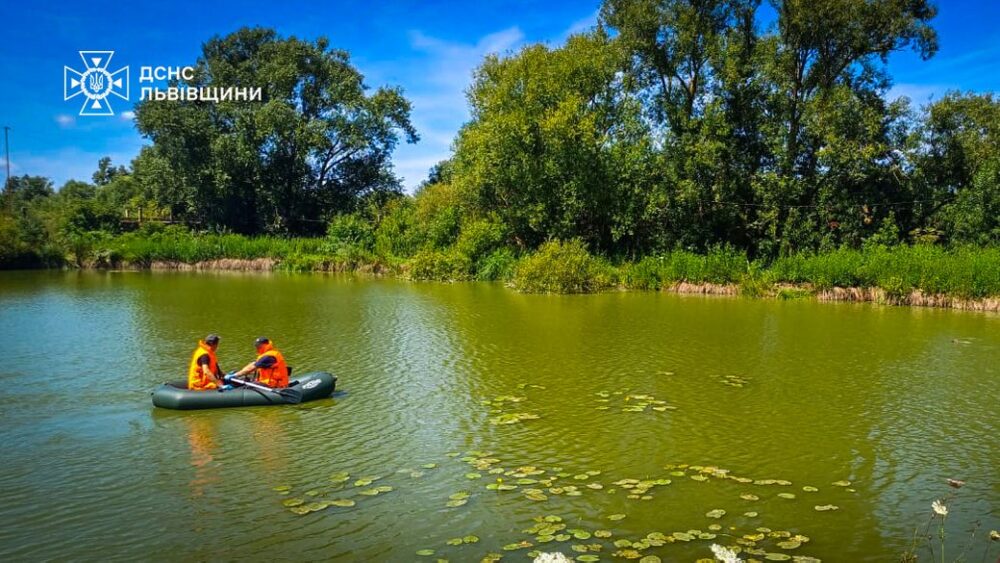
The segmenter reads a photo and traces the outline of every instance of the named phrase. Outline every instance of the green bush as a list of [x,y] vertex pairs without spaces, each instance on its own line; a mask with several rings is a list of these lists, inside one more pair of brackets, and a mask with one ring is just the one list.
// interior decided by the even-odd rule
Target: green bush
[[507,248],[501,248],[491,253],[478,261],[476,265],[476,273],[475,278],[480,281],[507,281],[511,279],[513,275],[517,261],[516,257],[513,251]]
[[371,223],[356,213],[337,215],[329,224],[327,232],[327,239],[333,249],[349,246],[371,251],[374,247],[375,239],[374,231]]
[[661,275],[664,268],[665,256],[650,256],[642,259],[638,262],[629,262],[624,264],[619,268],[623,286],[629,289],[648,290],[659,290],[663,285],[663,279]]
[[467,256],[472,262],[477,262],[488,254],[498,249],[502,246],[507,235],[506,229],[502,223],[497,220],[472,220],[463,225],[454,246],[455,250]]
[[458,281],[471,279],[472,264],[468,257],[452,250],[448,251],[425,249],[414,255],[406,264],[409,278],[415,280]]
[[512,281],[515,288],[521,291],[528,292],[578,293],[595,291],[610,286],[613,280],[609,267],[589,254],[584,243],[577,238],[567,241],[551,241],[542,245],[537,252],[524,258],[517,264]]

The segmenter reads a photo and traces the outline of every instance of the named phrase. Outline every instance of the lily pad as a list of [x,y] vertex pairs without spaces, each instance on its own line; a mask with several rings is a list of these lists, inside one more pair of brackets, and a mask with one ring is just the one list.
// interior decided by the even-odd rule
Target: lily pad
[[449,499],[454,500],[459,500],[466,499],[470,497],[470,493],[466,491],[461,491],[456,493],[449,495]]
[[300,498],[290,498],[283,501],[282,500],[282,504],[287,507],[293,507],[303,505],[305,501]]
[[801,542],[792,539],[792,540],[783,541],[776,544],[779,548],[787,550],[791,550],[796,549],[801,546]]
[[803,486],[802,489],[805,492],[818,492],[819,489],[815,487],[811,486]]
[[813,508],[817,511],[826,511],[837,510],[840,508],[835,505],[831,505],[829,504],[827,505],[817,505]]
[[520,541],[522,542],[508,544],[503,546],[502,549],[506,551],[512,551],[526,548],[533,547],[533,544],[527,541]]
[[433,469],[437,467],[437,464],[435,463],[426,463],[428,464],[424,464],[420,467],[427,469]]
[[643,557],[639,561],[639,563],[661,563],[661,559],[657,556],[653,555],[648,555]]
[[846,480],[842,480],[834,482],[833,481],[832,485],[842,487],[847,487],[851,485],[851,482]]
[[609,538],[613,535],[611,531],[607,530],[597,530],[593,532],[593,536],[597,538]]
[[757,495],[750,493],[743,493],[739,495],[741,499],[749,501],[756,501],[760,499]]
[[707,479],[709,478],[703,475],[692,475],[690,479],[701,482],[709,480]]
[[709,518],[713,518],[717,519],[720,518],[726,514],[726,511],[723,509],[714,509],[708,512],[704,515]]
[[335,499],[328,502],[331,506],[344,507],[352,507],[356,505],[356,501],[349,499]]
[[458,499],[456,500],[450,500],[446,502],[446,506],[454,508],[455,507],[460,507],[468,503],[468,499]]
[[695,539],[695,536],[689,533],[685,532],[674,532],[672,535],[675,540],[682,541],[686,542]]
[[357,487],[365,487],[371,485],[373,482],[373,480],[369,478],[362,478],[354,482],[354,486]]
[[796,495],[792,493],[784,492],[780,493],[778,493],[777,496],[784,499],[795,499]]
[[446,545],[456,546],[464,544],[462,538],[453,538],[446,541]]
[[759,513],[755,511],[749,511],[744,513],[745,518],[746,517],[753,518],[758,517]]
[[469,544],[476,543],[480,541],[480,538],[474,535],[467,535],[462,538],[462,541],[467,544]]
[[622,520],[627,517],[626,516],[625,514],[612,514],[607,517],[608,520],[614,521],[618,521]]
[[436,550],[430,549],[423,549],[415,551],[416,555],[423,556],[430,556],[434,555],[435,551]]
[[281,485],[273,488],[274,491],[279,492],[285,492],[290,491],[292,487],[288,485]]
[[768,553],[763,557],[767,560],[778,561],[786,561],[793,559],[789,555],[781,553]]
[[595,555],[589,554],[585,555],[576,556],[575,560],[581,562],[587,563],[591,563],[600,561],[600,557]]

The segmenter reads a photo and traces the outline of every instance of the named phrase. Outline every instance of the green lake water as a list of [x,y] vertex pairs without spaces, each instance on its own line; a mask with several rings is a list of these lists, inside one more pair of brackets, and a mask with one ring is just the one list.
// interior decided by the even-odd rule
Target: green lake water
[[[694,561],[760,527],[810,538],[792,551],[765,535],[757,549],[834,561],[895,561],[929,521],[933,499],[948,499],[946,557],[957,557],[979,530],[966,559],[980,561],[989,529],[1000,529],[1000,316],[973,312],[645,293],[614,293],[579,296],[523,295],[492,284],[423,284],[317,275],[10,272],[0,274],[0,407],[3,468],[0,472],[0,559],[273,559],[364,561],[478,561],[490,551],[523,562],[529,549],[502,551],[502,546],[527,539],[543,550],[578,555],[571,546],[601,543],[600,560],[615,560],[613,541],[694,530],[717,536],[650,547],[642,552],[669,561]],[[231,371],[253,359],[252,338],[268,335],[298,371],[326,370],[340,376],[336,397],[303,405],[188,412],[154,409],[148,394],[160,381],[183,378],[195,341],[209,332],[221,333],[220,364]],[[540,543],[527,530],[543,515],[559,515],[569,530],[609,530],[613,537]],[[351,498],[357,505],[294,514],[295,498],[307,505]],[[486,490],[489,483],[516,484],[526,465],[545,471],[511,491]],[[664,480],[633,498],[627,480]],[[490,423],[515,412],[539,416],[513,424]],[[470,492],[466,505],[448,508],[449,495]],[[480,541],[456,546],[446,541],[471,535]],[[547,500],[527,499],[526,489],[540,489]],[[358,494],[377,486],[393,488],[376,496]],[[962,489],[949,489],[947,477],[966,480]],[[363,477],[381,477],[371,485],[353,486]],[[715,508],[727,511],[720,519],[705,516]],[[506,395],[520,400],[484,405]],[[1000,553],[995,541],[988,562]]]

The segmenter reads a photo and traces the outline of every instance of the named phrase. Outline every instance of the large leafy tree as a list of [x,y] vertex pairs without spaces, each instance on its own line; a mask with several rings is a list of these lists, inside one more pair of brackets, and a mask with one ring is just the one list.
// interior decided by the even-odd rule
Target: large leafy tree
[[927,107],[926,118],[913,137],[911,153],[915,174],[915,192],[924,204],[917,208],[916,227],[933,228],[955,242],[987,244],[1000,242],[1000,101],[991,94],[977,95],[952,93]]
[[194,78],[178,86],[194,88],[262,88],[262,101],[143,101],[136,108],[138,130],[153,141],[152,150],[144,151],[135,167],[154,183],[152,191],[177,214],[240,232],[310,232],[324,229],[325,220],[334,213],[353,210],[365,195],[399,190],[399,183],[391,169],[390,155],[400,139],[413,143],[419,139],[409,120],[410,105],[398,88],[383,87],[370,92],[345,51],[332,49],[325,37],[312,42],[278,36],[272,29],[244,28],[224,37],[215,37],[203,45],[202,56],[196,61]]
[[927,0],[771,0],[778,17],[772,31],[762,31],[756,19],[760,0],[605,0],[601,19],[614,30],[632,58],[632,75],[646,96],[648,113],[657,125],[658,145],[663,147],[664,184],[657,188],[664,242],[696,248],[726,242],[767,254],[857,242],[879,226],[891,208],[889,204],[908,193],[898,152],[903,137],[898,131],[907,114],[905,105],[885,102],[884,95],[890,85],[884,66],[890,52],[912,48],[925,58],[936,51],[936,36],[929,24],[936,11]]
[[548,238],[582,237],[596,249],[612,250],[618,240],[623,246],[635,241],[641,229],[643,209],[630,190],[642,188],[652,152],[646,124],[642,121],[640,101],[623,86],[623,56],[603,30],[570,37],[565,46],[554,50],[537,44],[506,58],[490,55],[477,70],[468,95],[473,119],[460,132],[452,165],[452,178],[476,213],[496,212],[509,228],[515,243],[531,249]]

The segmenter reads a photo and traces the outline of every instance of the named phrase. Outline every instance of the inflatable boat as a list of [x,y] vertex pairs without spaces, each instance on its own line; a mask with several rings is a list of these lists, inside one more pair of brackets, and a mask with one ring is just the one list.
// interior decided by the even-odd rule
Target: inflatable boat
[[[226,390],[194,391],[187,389],[187,380],[181,381],[165,382],[152,392],[152,402],[156,407],[183,410],[291,404],[298,401],[291,401],[279,394],[279,390],[267,391],[241,386]],[[327,372],[311,372],[291,379],[288,388],[301,392],[301,402],[310,401],[330,397],[335,389],[337,377]]]

